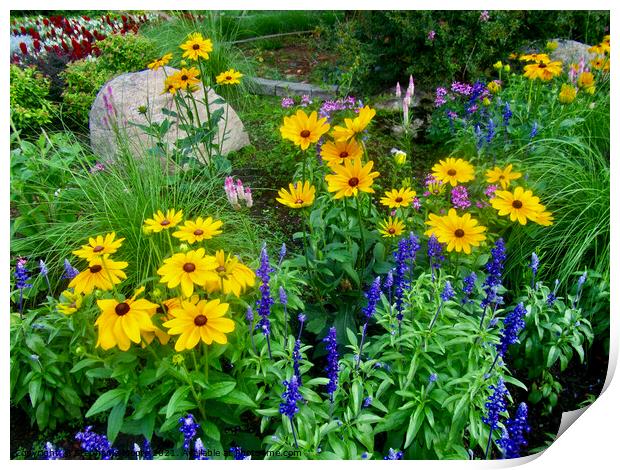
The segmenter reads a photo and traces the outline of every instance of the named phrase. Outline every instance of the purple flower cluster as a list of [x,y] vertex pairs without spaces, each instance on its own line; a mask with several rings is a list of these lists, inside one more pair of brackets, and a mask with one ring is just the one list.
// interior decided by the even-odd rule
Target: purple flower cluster
[[413,265],[417,252],[420,247],[418,239],[412,232],[408,238],[399,240],[397,249],[393,254],[396,264],[394,280],[395,290],[395,298],[397,314],[399,325],[403,318],[404,300],[404,292],[409,285],[406,276],[410,269],[409,260]]
[[392,289],[392,288],[394,284],[394,271],[392,268],[387,274],[383,286],[387,297],[389,302],[391,303]]
[[513,344],[517,342],[519,333],[525,326],[524,318],[527,312],[523,304],[524,303],[519,303],[512,312],[508,314],[504,320],[504,327],[500,333],[500,342],[496,345],[497,353],[502,357],[504,357],[509,345]]
[[92,426],[87,426],[83,432],[80,432],[75,435],[75,439],[79,441],[82,449],[87,452],[95,452],[100,454],[101,460],[110,460],[113,456],[117,454],[117,449],[113,448],[106,436],[98,434],[92,431]]
[[273,297],[271,297],[269,284],[270,280],[270,273],[274,271],[270,266],[266,246],[264,244],[261,250],[259,269],[256,272],[257,276],[261,279],[262,283],[260,287],[261,297],[257,302],[257,312],[261,318],[260,319],[257,324],[257,328],[261,330],[266,337],[270,336],[270,322],[269,318],[271,307],[274,303]]
[[490,18],[489,12],[486,10],[485,10],[481,12],[479,19],[480,22],[487,22]]
[[289,97],[283,97],[281,103],[281,107],[287,109],[292,107],[295,103],[294,99]]
[[338,99],[333,101],[327,99],[321,106],[318,113],[320,117],[326,117],[330,121],[334,112],[350,109],[355,109],[363,106],[358,106],[354,97],[350,96],[345,97],[347,98]]
[[486,424],[490,426],[491,432],[495,429],[497,429],[501,413],[506,411],[506,395],[508,395],[508,391],[505,386],[503,378],[500,377],[496,386],[491,384],[488,388],[494,391],[489,397],[485,405],[488,414],[481,420]]
[[27,260],[24,258],[19,258],[16,263],[14,276],[15,278],[15,288],[21,290],[26,288],[33,287],[28,282],[30,279],[29,272],[26,266]]
[[436,32],[433,30],[432,30],[428,32],[427,37],[429,41],[434,41],[434,40],[436,36]]
[[557,298],[556,296],[557,294],[557,290],[559,286],[559,281],[557,278],[555,281],[554,290],[548,294],[547,299],[546,301],[548,306],[551,307],[553,306]]
[[427,249],[427,253],[429,261],[431,268],[432,280],[435,281],[435,270],[440,269],[442,263],[445,259],[443,252],[443,246],[433,234],[428,240]]
[[483,288],[486,294],[486,296],[481,303],[481,307],[485,308],[492,303],[499,304],[503,302],[503,298],[497,295],[497,291],[501,285],[503,273],[504,265],[506,258],[505,244],[502,238],[501,238],[496,241],[494,248],[491,251],[491,260],[485,264],[485,268],[487,272],[487,276],[483,284]]
[[532,127],[530,134],[530,139],[533,139],[537,135],[539,130],[538,127],[538,123],[535,121]]
[[62,448],[58,447],[58,448],[54,446],[51,442],[46,442],[45,449],[45,459],[48,460],[60,460],[64,458],[64,451]]
[[528,409],[526,403],[521,403],[517,409],[516,415],[514,419],[510,418],[506,420],[504,433],[501,439],[498,439],[497,442],[503,452],[503,457],[506,459],[518,458],[522,447],[527,445],[527,441],[523,435],[530,432],[530,427],[527,422]]
[[279,410],[280,414],[288,416],[292,420],[299,409],[296,402],[303,399],[299,391],[299,385],[297,377],[294,375],[289,381],[285,380],[283,382],[285,389],[281,397],[283,401],[280,405]]
[[446,97],[448,93],[447,89],[443,87],[437,87],[436,90],[435,107],[439,107],[446,103],[447,101]]
[[249,455],[245,455],[242,448],[237,446],[238,447],[232,447],[228,450],[232,455],[234,460],[251,460],[251,456]]
[[285,243],[283,243],[281,248],[280,251],[279,256],[278,267],[280,267],[287,253],[287,248]]
[[444,288],[440,296],[442,302],[446,302],[450,300],[454,297],[455,293],[454,289],[449,281],[446,281],[445,284]]
[[63,279],[72,279],[79,274],[79,271],[73,267],[67,259],[65,259],[64,262],[64,270]]
[[293,360],[293,367],[295,376],[297,377],[300,384],[302,383],[301,375],[300,370],[300,363],[302,356],[300,351],[301,343],[300,339],[296,339],[295,343],[292,356]]
[[484,192],[487,197],[491,199],[495,197],[495,194],[498,189],[498,186],[494,185],[490,185],[485,188]]
[[454,187],[451,191],[451,201],[453,206],[458,209],[465,209],[471,206],[471,201],[470,203],[468,192],[466,186],[459,185]]
[[326,343],[327,357],[327,363],[326,370],[329,381],[327,385],[327,391],[330,396],[330,401],[333,402],[333,393],[337,390],[338,382],[339,365],[338,363],[339,357],[337,349],[337,332],[335,327],[331,327],[327,336],[322,341]]
[[377,303],[380,298],[381,290],[381,280],[378,275],[373,282],[370,287],[364,294],[368,301],[366,306],[361,310],[366,318],[366,323],[374,314],[376,309]]
[[182,425],[179,428],[179,430],[184,436],[184,441],[183,448],[187,451],[189,451],[190,444],[192,440],[196,435],[196,431],[201,426],[195,422],[195,419],[192,414],[189,414],[184,417],[179,418],[178,422]]
[[194,445],[194,460],[211,460],[206,456],[207,452],[207,451],[203,443],[201,438],[197,438]]
[[505,127],[508,127],[509,123],[510,120],[513,115],[510,106],[508,102],[506,102],[504,107],[503,114],[503,123]]
[[470,96],[472,93],[473,88],[470,84],[458,82],[454,81],[451,85],[451,91],[466,96]]
[[403,458],[403,452],[401,451],[390,448],[387,456],[384,457],[384,460],[402,460]]
[[582,295],[583,287],[584,283],[585,284],[587,276],[587,271],[583,271],[585,272],[579,277],[577,284],[576,294],[573,300],[572,304],[572,308],[575,309]]
[[533,288],[534,287],[535,279],[538,271],[539,265],[539,259],[536,253],[534,251],[531,256],[531,261],[529,265],[532,271],[532,280],[531,284]]

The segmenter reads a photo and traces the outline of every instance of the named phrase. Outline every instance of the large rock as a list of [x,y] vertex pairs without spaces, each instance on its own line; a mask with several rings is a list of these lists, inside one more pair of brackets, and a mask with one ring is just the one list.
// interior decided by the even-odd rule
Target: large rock
[[[114,78],[100,90],[92,106],[89,117],[91,147],[95,153],[106,159],[113,159],[116,153],[116,138],[112,128],[114,122],[127,134],[129,144],[137,156],[154,145],[152,138],[132,123],[147,125],[147,117],[153,122],[161,123],[167,116],[162,113],[162,109],[177,111],[172,96],[163,92],[165,76],[176,72],[175,68],[165,67],[155,71],[149,70],[133,73],[127,73]],[[225,103],[217,104],[213,101],[224,101],[210,88],[208,95],[211,112],[223,107],[226,120],[220,120],[217,142],[223,142],[221,153],[225,155],[232,151],[238,150],[250,143],[242,122],[232,107]],[[185,137],[186,133],[178,128],[178,123],[175,123],[166,134],[164,139],[171,147],[177,139]],[[205,122],[207,118],[205,106],[197,102],[200,122]],[[197,100],[204,100],[204,92],[202,86],[193,94]],[[141,106],[147,106],[147,116],[138,112]]]
[[564,71],[568,71],[568,66],[573,63],[578,64],[581,59],[584,58],[587,66],[589,66],[589,62],[595,58],[595,55],[587,51],[591,46],[572,40],[567,40],[555,39],[559,46],[550,55],[550,59],[560,61],[566,66]]

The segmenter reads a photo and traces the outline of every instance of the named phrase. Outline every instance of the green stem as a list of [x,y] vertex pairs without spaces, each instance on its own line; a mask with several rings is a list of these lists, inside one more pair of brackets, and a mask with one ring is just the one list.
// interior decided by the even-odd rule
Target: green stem
[[365,240],[363,230],[362,216],[361,211],[360,204],[361,202],[359,196],[356,196],[356,201],[358,220],[359,229],[360,233],[361,245],[361,255],[360,260],[361,258],[360,281],[360,289],[362,285],[365,260]]

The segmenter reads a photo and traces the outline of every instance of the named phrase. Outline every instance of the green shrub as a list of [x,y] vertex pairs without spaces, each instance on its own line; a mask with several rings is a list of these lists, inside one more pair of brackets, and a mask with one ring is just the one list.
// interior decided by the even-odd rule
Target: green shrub
[[54,117],[56,110],[56,106],[48,99],[50,88],[50,81],[41,74],[34,67],[28,67],[23,69],[15,65],[10,65],[10,110],[12,122],[16,130],[26,130],[40,127],[51,123]]
[[111,35],[96,44],[101,49],[101,55],[95,59],[86,59],[70,63],[62,73],[62,78],[66,84],[66,88],[62,96],[64,106],[65,116],[69,121],[73,121],[79,125],[87,125],[89,112],[93,102],[98,92],[104,84],[115,76],[122,73],[138,71],[145,69],[147,64],[156,58],[157,54],[154,42],[142,36],[130,34],[126,35]]
[[[542,11],[490,11],[488,21],[481,20],[481,11],[359,11],[344,24],[335,24],[332,36],[343,60],[335,74],[346,83],[351,78],[353,87],[364,92],[378,92],[411,74],[425,85],[433,85],[439,80],[468,80],[490,68],[494,62],[533,42],[557,37],[574,39],[586,42],[600,40],[609,21],[608,12],[578,12]],[[430,31],[435,31],[434,39],[429,38]]]

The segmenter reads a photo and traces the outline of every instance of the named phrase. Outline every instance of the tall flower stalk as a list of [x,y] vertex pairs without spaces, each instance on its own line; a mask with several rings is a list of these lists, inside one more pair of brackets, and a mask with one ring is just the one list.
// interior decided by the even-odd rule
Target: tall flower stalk
[[519,303],[512,312],[508,314],[504,320],[504,327],[500,333],[500,340],[496,347],[497,352],[493,363],[488,371],[489,375],[500,357],[503,358],[509,346],[517,342],[519,333],[525,326],[524,318],[527,312],[523,304],[524,303]]
[[503,298],[497,295],[497,292],[501,286],[504,267],[504,263],[506,259],[506,254],[505,245],[503,239],[499,238],[491,252],[491,260],[484,266],[487,272],[487,276],[483,284],[483,288],[486,294],[485,298],[480,302],[483,309],[481,316],[479,328],[482,329],[487,309],[490,304],[494,304],[495,308],[503,302]]
[[377,276],[366,293],[364,294],[368,301],[366,306],[362,310],[363,314],[365,318],[365,322],[362,328],[362,334],[359,352],[357,359],[356,368],[358,368],[361,360],[367,329],[369,319],[374,315],[381,292],[381,278]]
[[270,360],[272,356],[270,340],[271,326],[269,318],[272,304],[275,302],[271,296],[269,284],[270,280],[270,273],[274,271],[270,266],[267,251],[265,243],[261,249],[260,264],[259,268],[256,272],[262,283],[260,287],[261,297],[257,302],[257,311],[260,318],[257,324],[257,329],[260,329],[266,338]]
[[327,357],[327,365],[325,369],[330,382],[327,385],[327,391],[329,395],[331,404],[330,409],[330,417],[333,413],[334,399],[334,394],[337,389],[338,383],[339,364],[338,363],[339,357],[337,349],[337,332],[335,327],[331,327],[327,336],[322,341],[326,343]]
[[490,385],[489,389],[493,390],[492,394],[485,405],[488,414],[481,420],[490,427],[488,439],[485,454],[485,461],[488,457],[493,433],[494,430],[499,428],[500,414],[506,411],[506,395],[508,395],[508,391],[505,386],[503,378],[501,376],[498,380],[497,385]]
[[295,447],[298,448],[298,444],[295,429],[294,417],[299,411],[297,404],[298,401],[303,399],[299,391],[299,383],[297,378],[294,374],[289,381],[285,380],[283,382],[285,389],[282,395],[283,402],[280,404],[279,411],[281,414],[287,416],[290,421]]
[[29,273],[26,267],[27,260],[24,258],[19,258],[16,264],[14,275],[15,279],[15,286],[19,291],[19,302],[18,307],[20,316],[24,315],[23,314],[23,293],[24,289],[32,287],[32,285],[27,282],[30,278]]

